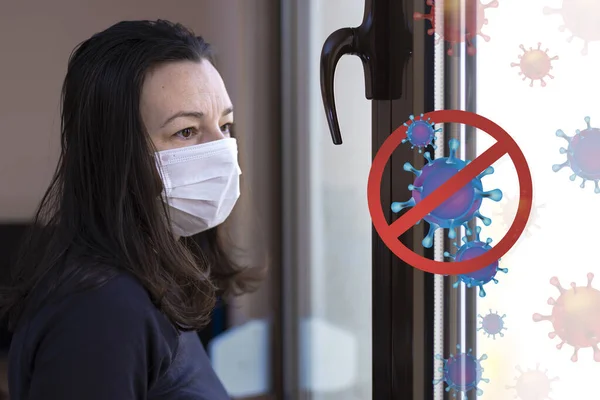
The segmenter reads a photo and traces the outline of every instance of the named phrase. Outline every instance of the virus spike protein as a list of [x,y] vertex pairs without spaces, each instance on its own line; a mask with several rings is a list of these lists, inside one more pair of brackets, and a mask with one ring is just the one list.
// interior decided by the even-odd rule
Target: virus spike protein
[[[430,7],[430,12],[426,14],[418,12],[414,12],[413,17],[415,21],[421,20],[425,20],[430,22],[431,26],[427,31],[427,35],[433,36],[435,33],[435,5],[433,0],[427,0],[426,5]],[[439,41],[439,39],[436,39],[436,45]]]

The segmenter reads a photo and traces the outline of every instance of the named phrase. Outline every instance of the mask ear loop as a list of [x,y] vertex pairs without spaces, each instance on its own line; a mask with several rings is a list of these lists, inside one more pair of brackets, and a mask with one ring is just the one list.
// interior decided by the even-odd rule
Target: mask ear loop
[[163,166],[158,157],[156,157],[156,166],[155,175],[157,190],[157,195],[162,196],[166,198],[169,196],[172,191],[172,187],[169,175],[167,171]]
[[146,132],[146,137],[149,149],[149,153],[153,159],[155,167],[153,172],[154,176],[155,184],[155,196],[164,198],[162,200],[166,202],[170,193],[170,179],[166,170],[162,163],[158,150],[152,141],[149,135]]
[[[154,168],[151,169],[153,175],[154,185],[154,194],[157,200],[159,201],[163,211],[162,215],[163,215],[165,225],[169,227],[171,226],[171,220],[169,212],[168,199],[168,194],[170,191],[165,185],[165,180],[170,181],[166,172],[162,165],[158,151],[151,140],[148,134],[146,134],[150,157],[152,157],[154,162]],[[152,243],[151,246],[153,252],[158,255],[158,252],[154,243]]]

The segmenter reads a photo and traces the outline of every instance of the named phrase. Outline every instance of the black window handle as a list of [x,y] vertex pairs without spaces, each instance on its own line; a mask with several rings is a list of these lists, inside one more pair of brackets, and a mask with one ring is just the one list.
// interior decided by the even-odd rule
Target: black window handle
[[354,28],[342,28],[332,33],[325,42],[322,49],[320,64],[320,80],[322,96],[328,124],[334,145],[342,144],[342,138],[335,104],[334,85],[335,69],[340,58],[345,55],[356,55],[362,60],[365,77],[365,94],[367,99],[374,100],[392,100],[401,98],[403,91],[402,87],[404,71],[412,53],[412,33],[409,29],[406,15],[412,15],[405,10],[406,0],[366,0],[363,20],[361,26]]

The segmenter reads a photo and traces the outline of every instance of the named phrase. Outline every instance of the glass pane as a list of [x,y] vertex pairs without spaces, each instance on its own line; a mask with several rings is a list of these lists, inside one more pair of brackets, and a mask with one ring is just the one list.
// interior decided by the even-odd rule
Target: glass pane
[[[594,398],[598,396],[597,376],[600,368],[591,349],[600,341],[600,292],[587,287],[587,274],[598,270],[596,228],[600,222],[599,195],[594,193],[594,182],[589,181],[583,190],[579,186],[582,180],[578,175],[573,183],[568,178],[573,173],[568,165],[554,173],[553,166],[567,161],[567,155],[559,152],[560,147],[567,148],[568,142],[555,134],[561,128],[567,136],[575,136],[578,128],[581,132],[580,139],[587,135],[585,142],[570,142],[574,150],[570,159],[592,178],[600,178],[600,131],[586,131],[586,117],[591,117],[591,127],[600,127],[600,113],[597,100],[600,81],[595,78],[600,67],[600,45],[590,42],[588,55],[583,55],[584,39],[598,39],[597,17],[600,11],[600,3],[593,1],[534,0],[514,2],[500,0],[499,7],[485,12],[489,22],[484,30],[491,38],[490,42],[479,41],[477,46],[478,68],[477,97],[478,112],[502,126],[517,142],[528,160],[534,183],[534,207],[526,233],[501,261],[501,267],[510,269],[507,274],[498,273],[499,284],[486,286],[487,296],[478,300],[479,314],[498,313],[507,329],[495,337],[479,336],[479,352],[489,357],[484,363],[484,375],[492,381],[483,385],[486,398],[556,399]],[[486,201],[481,212],[492,216],[493,224],[484,230],[484,236],[498,241],[504,236],[516,213],[519,193],[516,171],[509,157],[505,156],[497,164],[496,173],[486,178],[486,189],[500,187],[506,197],[498,204]],[[494,140],[481,132],[478,136],[478,153],[485,151]],[[563,294],[549,281],[556,278],[567,291]],[[577,362],[571,362],[575,345],[581,345]],[[536,313],[551,317],[536,323]],[[592,287],[600,288],[599,278],[591,283]],[[550,297],[558,302],[553,306],[547,302]],[[572,281],[579,287],[574,291],[570,286]],[[555,347],[566,340],[562,350]],[[547,336],[557,330],[555,339]],[[571,42],[567,40],[574,32],[575,37]],[[547,394],[548,383],[553,391]],[[558,12],[548,14],[554,7]]]
[[363,70],[359,59],[355,57],[343,57],[337,69],[335,81],[337,108],[345,143],[340,146],[333,146],[322,107],[318,70],[321,48],[328,35],[339,28],[360,25],[364,8],[364,0],[310,0],[310,26],[298,28],[303,32],[308,32],[310,43],[310,84],[306,86],[309,91],[310,112],[308,116],[310,129],[305,138],[310,141],[310,160],[307,164],[310,186],[302,189],[309,191],[311,215],[304,221],[307,225],[304,231],[312,252],[306,274],[308,281],[299,286],[309,288],[307,293],[301,293],[300,298],[305,297],[301,337],[301,385],[313,400],[369,400],[371,396],[371,224],[367,206],[366,187],[371,160],[371,103],[365,99]]

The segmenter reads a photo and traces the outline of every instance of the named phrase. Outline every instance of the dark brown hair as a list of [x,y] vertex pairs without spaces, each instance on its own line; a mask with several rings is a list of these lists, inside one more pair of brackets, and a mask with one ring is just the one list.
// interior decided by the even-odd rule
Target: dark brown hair
[[133,274],[141,281],[157,305],[180,330],[197,330],[207,324],[218,294],[239,294],[254,288],[259,279],[254,275],[248,275],[226,253],[219,227],[180,241],[176,240],[171,232],[167,207],[158,197],[163,188],[156,168],[153,147],[140,116],[140,94],[147,70],[164,62],[213,60],[209,44],[181,25],[159,20],[155,21],[124,21],[96,34],[78,46],[71,56],[62,92],[61,154],[55,174],[36,214],[33,229],[24,244],[23,251],[12,276],[12,286],[3,288],[0,294],[0,310],[8,316],[10,327],[14,328],[26,310],[36,310],[67,281],[75,282],[80,289],[101,285],[120,270]]

